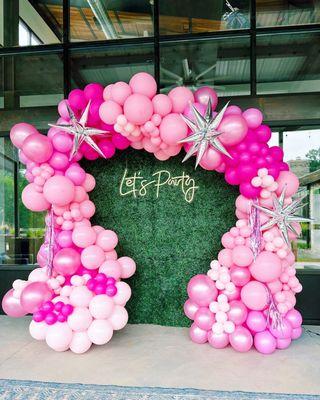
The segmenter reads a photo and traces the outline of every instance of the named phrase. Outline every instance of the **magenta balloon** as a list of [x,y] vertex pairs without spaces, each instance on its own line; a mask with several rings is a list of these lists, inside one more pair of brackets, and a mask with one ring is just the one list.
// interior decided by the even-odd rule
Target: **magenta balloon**
[[229,335],[224,332],[220,334],[212,333],[214,332],[210,331],[208,333],[208,341],[211,346],[217,349],[221,349],[226,347],[229,343]]
[[293,329],[294,328],[299,328],[302,324],[302,316],[299,311],[295,309],[291,309],[286,315],[285,317],[290,323]]
[[196,312],[198,311],[199,307],[197,304],[193,302],[189,299],[184,303],[184,312],[185,314],[189,319],[194,320]]
[[240,179],[236,168],[232,168],[228,167],[226,170],[225,174],[225,178],[226,182],[230,184],[231,185],[239,185],[240,183]]
[[210,87],[206,86],[204,86],[197,89],[194,93],[194,97],[196,102],[206,105],[207,105],[210,97],[211,101],[212,109],[215,109],[217,105],[218,101],[218,97],[216,91]]
[[249,311],[247,318],[246,323],[249,329],[254,333],[261,332],[265,330],[266,330],[267,324],[267,320],[263,312],[259,311]]
[[80,258],[80,254],[75,250],[71,248],[63,248],[56,254],[53,260],[53,265],[56,272],[62,275],[71,275],[75,273],[80,266],[81,264]]
[[18,318],[23,316],[27,314],[26,313],[20,303],[20,299],[13,297],[13,289],[10,289],[5,295],[2,300],[2,308],[5,313],[9,316],[11,317]]
[[26,138],[34,134],[39,134],[39,133],[35,127],[27,123],[18,123],[13,126],[10,131],[10,138],[12,142],[17,148],[21,149]]
[[191,300],[200,306],[207,306],[213,301],[217,298],[218,292],[212,280],[206,275],[198,274],[191,278],[188,284],[187,290],[189,296]]
[[236,267],[231,267],[230,272],[231,277],[231,281],[237,286],[241,287],[247,284],[250,280],[251,276],[250,272],[248,268],[240,267],[234,266]]
[[241,299],[244,303],[249,309],[258,311],[264,309],[268,305],[269,297],[269,293],[267,287],[263,283],[256,281],[251,281],[245,285],[241,290]]
[[241,326],[238,326],[233,333],[229,335],[229,337],[230,343],[233,348],[234,349],[239,352],[246,352],[250,350],[253,344],[253,338],[249,330],[248,329]]
[[241,194],[242,195],[247,198],[250,199],[254,198],[259,196],[261,190],[260,186],[259,188],[255,187],[249,182],[242,182],[240,185],[239,189]]
[[37,133],[30,135],[24,140],[22,148],[24,154],[31,160],[38,163],[42,163],[48,161],[52,155],[53,151],[53,147],[51,141],[47,136]]
[[214,314],[207,308],[209,307],[200,307],[198,311],[196,312],[194,320],[197,326],[202,329],[207,331],[211,329],[213,324],[215,321]]
[[255,131],[256,137],[259,142],[267,143],[270,139],[272,134],[270,127],[266,125],[262,125],[255,129]]
[[235,145],[241,142],[245,137],[248,131],[248,127],[245,120],[242,116],[238,115],[227,115],[222,121],[219,126],[219,132],[223,132],[219,138],[219,139],[224,145],[229,146]]
[[270,326],[270,331],[275,338],[284,339],[286,339],[291,338],[292,332],[292,327],[290,323],[290,322],[283,318],[281,324],[278,325],[280,326],[274,327]]
[[246,321],[248,313],[247,307],[244,305],[242,301],[236,300],[234,300],[230,302],[230,309],[227,314],[228,315],[228,319],[232,321],[236,325],[240,325],[244,323]]
[[281,274],[282,268],[281,261],[279,257],[275,253],[267,251],[262,251],[257,257],[253,263],[249,268],[252,275],[256,280],[263,282],[271,282],[279,278]]
[[208,334],[206,330],[203,330],[200,328],[194,323],[190,326],[189,334],[192,341],[199,344],[203,344],[207,342],[207,338]]
[[254,337],[254,345],[255,347],[260,353],[265,354],[270,354],[274,352],[276,350],[277,344],[276,338],[268,331],[266,330],[256,334]]
[[45,282],[31,282],[24,288],[21,294],[20,300],[22,308],[24,309],[26,313],[32,313],[36,311],[40,307],[43,302],[51,300],[53,293]]

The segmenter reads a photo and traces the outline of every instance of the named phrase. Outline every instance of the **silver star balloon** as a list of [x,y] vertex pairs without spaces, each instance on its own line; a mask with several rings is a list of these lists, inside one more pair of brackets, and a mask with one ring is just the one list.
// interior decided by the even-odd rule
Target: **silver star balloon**
[[212,114],[212,109],[211,101],[210,97],[207,106],[204,117],[192,103],[191,108],[196,122],[194,122],[185,116],[181,114],[181,116],[185,122],[190,128],[192,130],[193,134],[182,140],[178,143],[188,143],[193,142],[193,144],[187,153],[182,162],[184,162],[197,153],[195,169],[199,164],[203,156],[209,145],[215,148],[219,152],[231,158],[232,158],[218,138],[224,132],[219,132],[217,129],[221,122],[229,102],[222,109],[214,118]]
[[89,101],[86,107],[79,120],[76,117],[74,113],[71,109],[67,103],[67,108],[70,120],[70,124],[49,124],[49,126],[54,127],[73,135],[74,137],[72,149],[70,155],[69,160],[72,160],[77,153],[82,143],[85,142],[95,150],[101,157],[106,158],[101,150],[92,138],[92,136],[104,136],[107,132],[99,129],[85,126],[87,123],[90,105],[91,102]]
[[302,203],[303,200],[307,195],[302,196],[297,199],[293,200],[291,204],[287,205],[284,204],[285,197],[286,187],[284,187],[279,198],[275,195],[273,195],[273,210],[256,204],[253,204],[254,207],[263,212],[268,216],[271,217],[270,220],[261,226],[261,231],[267,230],[276,225],[279,229],[288,247],[290,247],[290,243],[288,235],[289,230],[297,236],[300,236],[296,230],[292,225],[293,222],[311,222],[311,219],[302,217],[294,214],[299,210],[305,206]]

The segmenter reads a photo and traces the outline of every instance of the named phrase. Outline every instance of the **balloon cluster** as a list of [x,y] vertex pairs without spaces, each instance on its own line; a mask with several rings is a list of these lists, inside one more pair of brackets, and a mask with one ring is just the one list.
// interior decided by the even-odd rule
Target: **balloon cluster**
[[[279,348],[286,348],[292,340],[300,336],[302,319],[295,307],[295,296],[302,288],[295,274],[293,254],[279,226],[272,226],[260,234],[260,227],[269,221],[270,216],[252,207],[257,205],[275,211],[274,196],[281,196],[285,192],[284,205],[290,205],[300,183],[283,160],[283,151],[279,146],[268,147],[271,129],[263,123],[263,116],[260,110],[252,108],[243,111],[235,105],[226,105],[220,112],[216,111],[218,100],[216,92],[210,87],[201,87],[193,92],[188,87],[176,87],[167,94],[158,94],[155,79],[145,72],[138,72],[128,82],[117,82],[106,87],[94,82],[82,89],[74,89],[58,106],[59,118],[45,137],[27,123],[15,124],[10,133],[11,141],[18,148],[21,162],[26,164],[26,177],[29,183],[22,192],[22,202],[31,211],[48,211],[46,237],[37,257],[40,268],[32,271],[27,281],[15,281],[12,288],[3,299],[3,308],[7,314],[17,317],[30,313],[35,313],[29,329],[35,339],[45,339],[49,346],[58,351],[69,349],[78,353],[86,351],[91,345],[107,343],[111,339],[113,330],[120,329],[126,324],[128,316],[124,307],[131,295],[130,287],[120,280],[130,277],[135,271],[135,262],[128,257],[118,257],[116,250],[118,239],[114,231],[91,225],[90,218],[95,214],[95,206],[87,194],[95,188],[95,178],[86,173],[79,163],[82,158],[94,160],[100,157],[111,158],[116,151],[131,147],[153,153],[158,160],[165,160],[184,149],[189,155],[194,154],[202,168],[224,173],[226,181],[232,185],[239,185],[240,193],[236,201],[237,224],[222,236],[222,249],[206,275],[195,275],[188,284],[188,298],[184,307],[186,315],[194,321],[190,330],[191,339],[198,343],[209,342],[214,348],[223,348],[229,344],[238,351],[247,351],[254,345],[258,351],[268,354]],[[300,232],[299,224],[291,223],[296,233]],[[289,240],[295,240],[297,235],[289,231]],[[83,135],[80,139],[76,137],[80,131]]]

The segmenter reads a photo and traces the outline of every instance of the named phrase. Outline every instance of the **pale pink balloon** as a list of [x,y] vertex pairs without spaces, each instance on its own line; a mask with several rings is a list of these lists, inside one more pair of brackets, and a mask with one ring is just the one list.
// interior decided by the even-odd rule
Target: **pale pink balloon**
[[249,309],[258,311],[264,309],[268,304],[269,299],[269,295],[267,287],[263,283],[256,281],[251,281],[244,286],[241,290],[241,299],[243,302]]
[[238,300],[240,297],[240,288],[236,286],[235,286],[233,290],[232,291],[224,289],[221,293],[226,295],[229,301],[236,300]]
[[171,90],[168,94],[168,96],[172,102],[173,108],[174,109],[172,109],[174,113],[183,113],[184,109],[185,109],[189,102],[194,102],[194,96],[191,90],[186,87],[182,86],[178,87],[176,87]]
[[35,322],[33,319],[30,323],[29,328],[29,332],[32,338],[36,339],[37,340],[45,340],[47,332],[49,325],[44,322]]
[[239,115],[230,115],[223,118],[223,119],[218,128],[219,132],[224,132],[218,137],[222,144],[229,146],[235,145],[241,142],[245,137],[247,135],[248,127],[245,120]]
[[180,115],[176,113],[172,113],[165,116],[162,120],[160,127],[160,137],[166,144],[171,145],[175,145],[182,139],[186,138],[188,131],[188,127],[182,119]]
[[194,93],[194,95],[195,101],[205,105],[207,105],[210,97],[212,108],[213,109],[215,109],[217,105],[218,101],[218,97],[216,91],[210,87],[206,86],[204,86],[197,89]]
[[72,240],[75,245],[81,248],[84,248],[94,244],[97,236],[95,230],[91,227],[81,226],[83,227],[78,227],[73,230],[72,236]]
[[68,316],[67,322],[70,328],[74,331],[79,332],[86,331],[90,325],[92,321],[93,320],[89,310],[85,307],[75,307],[71,315]]
[[192,277],[189,282],[187,288],[188,294],[191,300],[200,306],[209,306],[209,304],[217,298],[218,292],[213,281],[206,275],[199,274]]
[[70,344],[73,336],[72,330],[71,329],[66,322],[62,323],[58,322],[50,326],[49,325],[46,335],[46,342],[49,347],[56,351],[62,352],[68,350]]
[[219,251],[218,256],[218,260],[221,265],[229,268],[233,265],[232,252],[230,249],[223,249]]
[[50,204],[45,197],[43,193],[41,193],[36,190],[36,185],[33,183],[31,183],[24,187],[24,188],[21,195],[24,206],[28,209],[32,211],[38,212],[48,210],[50,206]]
[[45,282],[31,282],[22,290],[20,298],[20,303],[22,307],[26,313],[31,313],[35,312],[42,303],[52,299],[53,293],[52,291]]
[[282,323],[275,327],[273,327],[271,323],[271,325],[269,328],[270,331],[275,338],[284,339],[286,339],[291,338],[292,332],[292,327],[290,323],[290,322],[283,318],[281,322]]
[[95,231],[97,235],[105,230],[104,229],[103,227],[98,225],[95,225],[91,227],[95,230]]
[[236,202],[235,204],[238,210],[246,214],[249,214],[252,206],[252,200],[248,199],[242,195],[239,195],[236,200]]
[[302,321],[303,322],[301,313],[297,310],[296,309],[292,309],[285,315],[286,320],[288,320],[292,327],[293,328],[298,328],[302,325]]
[[110,317],[114,309],[114,298],[112,298],[105,294],[100,294],[102,295],[97,295],[92,298],[89,305],[89,309],[92,316],[96,319],[106,319]]
[[278,187],[276,191],[276,195],[280,195],[284,188],[286,188],[285,193],[286,197],[289,197],[293,195],[298,191],[299,185],[299,180],[295,174],[293,172],[289,171],[281,171],[276,181],[278,183]]
[[53,204],[60,206],[65,206],[73,200],[75,191],[75,187],[71,180],[63,176],[53,176],[47,180],[43,188],[43,194],[47,201]]
[[75,307],[88,307],[93,297],[93,293],[85,286],[79,286],[77,287],[72,287],[70,295],[70,303]]
[[84,181],[82,185],[84,189],[88,192],[92,191],[95,187],[95,178],[90,174],[86,173],[86,176]]
[[272,295],[282,290],[282,284],[280,280],[278,279],[271,282],[268,282],[267,285]]
[[242,115],[242,111],[241,108],[235,105],[230,105],[232,106],[228,106],[225,112],[224,116],[233,115]]
[[196,312],[198,311],[199,307],[197,304],[189,299],[184,303],[184,312],[187,317],[192,320],[194,320]]
[[126,100],[124,104],[123,111],[128,121],[136,125],[141,125],[149,121],[153,113],[153,106],[151,100],[147,96],[140,94],[135,93],[129,96]]
[[100,105],[99,111],[99,115],[102,121],[106,123],[111,125],[115,124],[118,116],[121,115],[123,111],[121,106],[119,104],[112,100],[108,100],[104,102]]
[[128,320],[128,313],[126,309],[122,306],[116,304],[109,320],[114,330],[119,330],[123,328],[127,324]]
[[88,335],[87,332],[74,332],[70,344],[70,350],[74,353],[78,354],[82,354],[89,350],[92,344],[91,340],[90,340]]
[[100,247],[105,251],[111,251],[117,246],[118,242],[118,237],[116,233],[114,231],[110,230],[103,230],[103,231],[99,233],[97,237],[96,244]]
[[121,264],[116,260],[105,260],[101,265],[99,269],[99,272],[103,273],[109,277],[112,277],[117,280],[120,279],[121,275]]
[[222,161],[222,157],[220,153],[215,150],[210,145],[209,147],[204,154],[201,160],[200,165],[200,166],[206,170],[210,170],[211,171],[217,168],[221,165]]
[[285,349],[289,347],[291,343],[291,338],[287,338],[289,339],[276,339],[277,344],[277,348],[280,349]]
[[232,249],[235,247],[234,238],[230,233],[231,232],[227,232],[222,236],[221,241],[222,244],[225,248]]
[[28,277],[28,281],[31,282],[46,282],[49,278],[46,268],[34,268],[30,273]]
[[267,251],[262,251],[257,257],[256,259],[250,267],[250,271],[253,277],[258,280],[262,282],[271,282],[279,278],[282,270],[281,261],[279,257],[275,254],[271,252]]
[[248,327],[253,333],[260,332],[266,330],[267,324],[267,320],[263,312],[259,311],[249,311],[247,318],[246,323]]
[[255,108],[249,108],[242,113],[243,117],[246,121],[247,124],[250,129],[254,129],[259,127],[262,123],[263,119],[263,115],[260,110],[259,110]]
[[236,300],[234,300],[230,302],[230,309],[227,313],[228,317],[228,320],[232,321],[236,325],[240,325],[242,324],[246,321],[248,313],[247,307],[244,305],[242,301]]
[[122,81],[119,81],[112,85],[111,90],[111,97],[114,101],[122,106],[127,98],[132,94],[132,91],[130,87],[127,83]]
[[230,343],[233,348],[234,349],[239,352],[246,352],[250,350],[253,344],[253,338],[249,330],[244,327],[240,326],[238,326],[233,333],[229,335],[229,337]]
[[111,339],[113,335],[113,329],[111,324],[110,321],[103,319],[95,319],[91,324],[87,332],[89,338],[92,342],[93,343],[97,345],[103,345],[109,342]]
[[95,212],[95,206],[93,202],[89,200],[86,200],[80,203],[80,211],[83,217],[90,219],[94,214]]
[[76,164],[72,164],[65,172],[65,176],[69,179],[76,185],[82,185],[84,182],[86,178],[86,174],[83,168]]
[[64,248],[60,250],[59,250],[54,257],[53,262],[53,266],[55,270],[58,274],[65,275],[71,275],[75,273],[80,266],[81,262],[80,261],[80,256],[78,252],[74,249],[72,248]]
[[[88,198],[88,196],[83,186],[75,186],[74,189],[74,194],[73,201],[79,203],[86,201]],[[80,206],[79,204],[79,208],[80,210]]]
[[207,342],[208,340],[208,334],[206,330],[203,330],[198,327],[194,322],[189,329],[189,334],[192,341],[199,344],[203,344]]
[[34,134],[39,134],[39,133],[36,128],[32,125],[27,123],[18,123],[13,126],[10,131],[10,139],[14,145],[16,147],[20,149],[21,149],[26,138]]
[[277,344],[276,338],[267,330],[261,332],[259,332],[255,334],[254,339],[254,345],[255,347],[260,353],[265,354],[270,354],[274,352],[276,350]]
[[157,85],[155,80],[153,76],[145,72],[139,72],[132,76],[132,77],[129,82],[129,85],[133,92],[134,93],[142,94],[142,95],[146,96],[151,99],[152,97],[156,95],[157,89]]
[[157,94],[157,95],[153,97],[152,102],[154,110],[155,113],[158,114],[163,117],[168,114],[172,111],[172,103],[170,99],[167,95],[163,94]]
[[208,307],[200,307],[195,314],[194,321],[197,325],[200,328],[207,331],[211,329],[213,324],[215,320],[214,314],[210,311]]
[[28,136],[23,142],[22,150],[25,155],[31,160],[38,163],[42,163],[48,161],[52,155],[53,151],[53,147],[50,139],[46,136],[38,133],[35,133]]
[[128,257],[122,257],[118,259],[118,261],[121,266],[121,278],[124,279],[131,278],[129,277],[133,276],[136,270],[136,264],[134,260],[132,258]]
[[105,253],[105,259],[108,260],[117,260],[118,258],[117,252],[114,250],[106,252]]
[[228,334],[224,332],[220,334],[214,333],[211,331],[209,331],[208,334],[208,341],[211,346],[217,349],[222,349],[228,346],[229,342],[229,336]]
[[113,85],[114,84],[110,84],[108,85],[104,88],[103,95],[103,99],[106,101],[111,99],[111,92]]
[[5,313],[9,316],[14,318],[18,318],[23,316],[27,313],[22,306],[20,302],[20,299],[14,297],[13,294],[14,290],[10,289],[5,295],[2,300],[2,308]]
[[100,267],[105,259],[105,255],[103,250],[99,246],[95,245],[91,245],[84,249],[81,254],[81,261],[84,267],[88,268],[89,269],[96,269]]
[[117,305],[125,306],[125,305],[130,298],[131,296],[131,289],[129,285],[125,282],[120,282],[116,282],[116,284],[117,291],[116,295],[112,297],[114,303]]
[[230,271],[231,281],[237,286],[241,287],[245,285],[250,281],[251,277],[251,275],[249,270],[250,269],[241,267],[233,266],[235,267],[231,267]]
[[240,246],[235,246],[232,250],[232,262],[240,267],[245,267],[250,265],[254,259],[252,250],[248,247],[243,245],[238,245]]

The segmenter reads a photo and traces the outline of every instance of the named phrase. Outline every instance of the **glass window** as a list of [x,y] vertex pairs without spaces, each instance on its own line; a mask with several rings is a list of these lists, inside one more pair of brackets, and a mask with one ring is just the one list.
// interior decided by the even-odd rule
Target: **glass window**
[[214,39],[166,42],[160,43],[160,86],[162,92],[167,92],[172,88],[178,85],[185,85],[191,88],[192,90],[200,86],[207,85],[212,87],[217,91],[220,96],[233,96],[250,94],[250,42],[248,37],[231,37],[227,39],[214,38]]
[[11,143],[9,137],[1,137],[0,140],[0,264],[32,264],[36,263],[36,255],[43,239],[44,233],[44,213],[32,213],[23,206],[21,199],[21,193],[27,182],[24,177],[25,170],[23,166],[18,162],[16,150]]
[[250,4],[249,0],[221,0],[217,1],[207,0],[203,0],[196,2],[192,0],[162,0],[159,2],[160,8],[160,15],[159,20],[160,34],[164,35],[208,32],[235,29],[246,29],[250,28],[250,13],[249,15]]
[[138,46],[131,45],[129,46],[122,46],[103,48],[98,50],[74,51],[71,52],[71,69],[72,87],[84,87],[87,83],[94,82],[98,82],[104,85],[118,81],[129,81],[132,75],[138,72],[144,71],[154,75],[154,60],[153,45],[148,45],[142,44]]
[[256,3],[257,14],[256,19],[257,27],[265,27],[291,25],[302,25],[320,23],[320,0],[289,0],[291,1],[275,0],[271,1],[267,0],[258,0]]
[[153,36],[153,2],[148,0],[131,1],[127,0],[116,1],[98,0],[70,0],[70,21],[71,23],[70,36],[71,41],[88,41],[144,37]]
[[0,45],[6,47],[59,43],[61,41],[63,28],[63,0],[42,0],[38,1],[20,0],[2,0],[0,3],[0,20],[2,19],[0,26]]
[[317,92],[320,91],[320,63],[316,60],[320,50],[320,32],[314,33],[300,33],[282,34],[262,35],[257,37],[257,90],[258,94],[290,93]]

